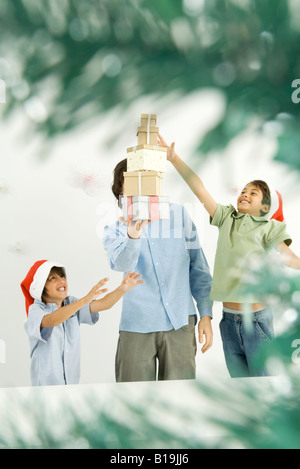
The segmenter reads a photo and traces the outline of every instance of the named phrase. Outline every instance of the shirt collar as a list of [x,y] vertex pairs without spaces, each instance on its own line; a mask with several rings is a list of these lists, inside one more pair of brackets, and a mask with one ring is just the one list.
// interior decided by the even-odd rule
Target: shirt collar
[[[42,301],[35,299],[34,303],[37,304],[43,308],[43,309],[48,310],[52,312],[58,309],[56,303],[45,303]],[[68,295],[63,302],[62,305],[62,306],[66,306],[66,305],[70,304]]]
[[261,222],[266,222],[270,221],[263,216],[257,216],[246,214],[239,212],[232,206],[233,210],[232,216],[237,219],[247,216],[251,217],[254,221]]

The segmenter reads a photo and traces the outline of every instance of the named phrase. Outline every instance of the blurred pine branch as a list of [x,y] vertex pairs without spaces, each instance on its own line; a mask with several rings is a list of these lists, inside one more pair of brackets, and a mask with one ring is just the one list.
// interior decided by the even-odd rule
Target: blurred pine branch
[[[295,2],[283,0],[163,0],[125,0],[92,0],[88,2],[77,0],[54,0],[50,2],[34,0],[2,0],[0,8],[0,76],[7,84],[7,101],[3,114],[5,118],[22,105],[39,130],[49,137],[68,131],[116,106],[123,110],[138,97],[153,94],[164,96],[176,90],[184,94],[206,87],[212,87],[222,91],[227,99],[227,108],[222,119],[199,143],[199,151],[204,154],[214,150],[221,150],[255,118],[258,123],[258,131],[262,130],[265,123],[275,123],[279,145],[277,159],[299,169],[299,164],[295,156],[299,142],[298,132],[300,117],[299,106],[292,102],[292,81],[300,76],[299,36],[300,30]],[[281,117],[288,116],[289,122]]]
[[298,399],[300,389],[299,373],[295,371],[273,382],[265,378],[247,378],[228,381],[216,379],[208,384],[203,381],[191,381],[187,394],[182,396],[182,401],[175,404],[164,395],[150,387],[132,397],[127,394],[128,390],[116,388],[104,400],[94,392],[78,393],[77,404],[68,400],[68,395],[57,394],[55,409],[51,408],[46,394],[32,394],[12,393],[8,400],[6,417],[1,419],[0,438],[0,448],[23,449],[191,449],[300,449],[300,413]]

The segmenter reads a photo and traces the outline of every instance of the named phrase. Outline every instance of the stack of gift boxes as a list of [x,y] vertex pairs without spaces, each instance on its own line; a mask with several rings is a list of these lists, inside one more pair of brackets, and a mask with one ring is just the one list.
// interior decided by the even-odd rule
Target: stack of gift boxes
[[167,163],[167,148],[157,146],[157,138],[159,129],[156,125],[156,115],[150,114],[141,114],[141,125],[138,129],[137,134],[137,146],[128,148],[127,151],[127,172],[124,172],[124,189],[121,204],[124,221],[129,219],[136,220],[142,220],[169,219],[169,197],[163,196],[162,186],[163,174],[165,172]]

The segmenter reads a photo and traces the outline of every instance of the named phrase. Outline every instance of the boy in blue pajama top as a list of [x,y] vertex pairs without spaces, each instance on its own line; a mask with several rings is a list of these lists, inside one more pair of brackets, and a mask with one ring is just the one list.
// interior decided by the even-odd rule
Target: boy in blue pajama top
[[87,295],[80,299],[68,296],[68,286],[64,267],[60,264],[42,260],[34,264],[21,284],[21,288],[25,297],[26,311],[28,317],[25,323],[25,329],[28,335],[30,347],[31,367],[31,380],[33,386],[78,384],[80,377],[80,324],[85,323],[91,325],[95,324],[99,318],[99,312],[110,308],[126,293],[143,281],[138,280],[141,276],[134,272],[128,272],[120,286],[101,299],[95,299],[108,290],[100,288],[108,281],[108,277],[100,280]]

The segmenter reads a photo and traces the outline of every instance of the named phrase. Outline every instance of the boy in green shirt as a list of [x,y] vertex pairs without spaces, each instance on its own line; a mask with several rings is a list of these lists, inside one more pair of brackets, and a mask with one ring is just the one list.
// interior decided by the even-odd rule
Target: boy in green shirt
[[[243,294],[244,286],[243,277],[253,259],[260,259],[268,250],[275,248],[280,252],[286,265],[296,269],[300,269],[300,258],[294,254],[289,247],[292,241],[286,231],[286,225],[281,221],[268,219],[272,201],[269,187],[264,181],[256,180],[246,185],[237,199],[237,211],[232,205],[224,206],[217,203],[206,189],[202,181],[180,158],[176,153],[174,142],[169,147],[159,134],[159,144],[168,148],[168,159],[193,191],[210,215],[210,223],[219,228],[219,233],[211,292],[211,299],[223,302],[223,317],[220,324],[220,329],[227,368],[232,377],[259,376],[267,375],[265,368],[256,365],[255,356],[262,343],[273,339],[273,326],[272,311],[260,302],[259,298]],[[250,310],[253,327],[249,330],[242,315]]]

